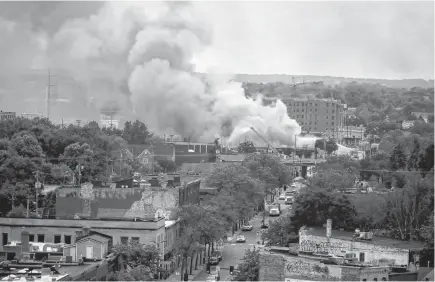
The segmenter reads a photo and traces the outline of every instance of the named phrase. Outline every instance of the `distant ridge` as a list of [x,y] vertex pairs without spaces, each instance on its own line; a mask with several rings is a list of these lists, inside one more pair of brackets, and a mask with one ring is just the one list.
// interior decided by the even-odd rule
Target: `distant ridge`
[[[260,83],[272,83],[279,82],[287,84],[293,84],[293,76],[297,82],[302,82],[303,78],[306,81],[323,81],[325,85],[347,84],[353,81],[360,83],[380,84],[386,86],[396,88],[408,88],[416,87],[429,88],[434,87],[434,80],[414,79],[385,79],[363,78],[336,77],[332,76],[297,75],[272,74],[237,74],[233,76],[234,80],[241,82]],[[202,76],[207,76],[207,74],[198,74]],[[227,76],[229,75],[222,74],[222,76]]]

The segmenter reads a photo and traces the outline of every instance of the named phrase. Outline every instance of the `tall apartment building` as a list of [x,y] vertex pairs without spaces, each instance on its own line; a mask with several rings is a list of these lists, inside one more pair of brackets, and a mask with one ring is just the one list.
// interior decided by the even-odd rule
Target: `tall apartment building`
[[301,126],[303,131],[313,133],[322,132],[320,133],[329,132],[338,132],[342,124],[344,106],[340,100],[309,98],[307,99],[291,98],[284,97],[280,99],[287,107],[288,116],[296,120]]

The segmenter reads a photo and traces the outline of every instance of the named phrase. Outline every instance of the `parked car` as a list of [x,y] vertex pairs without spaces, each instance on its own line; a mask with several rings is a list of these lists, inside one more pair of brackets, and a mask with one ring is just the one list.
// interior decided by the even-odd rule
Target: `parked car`
[[253,230],[253,226],[250,224],[242,226],[242,231],[252,231]]
[[282,193],[279,197],[279,200],[285,200],[285,197],[287,197],[283,194]]
[[267,229],[269,227],[267,223],[263,223],[261,226],[261,229]]
[[222,255],[221,251],[214,251],[211,256],[212,257],[217,257],[218,261],[222,261]]
[[292,205],[294,201],[294,198],[292,197],[286,197],[285,202],[286,205]]
[[246,238],[242,235],[238,235],[240,236],[237,236],[236,242],[241,243],[242,243],[246,242]]
[[219,258],[217,256],[213,256],[213,255],[209,257],[209,264],[211,265],[215,265],[219,264]]
[[271,208],[269,211],[269,215],[272,216],[279,216],[280,214],[280,210],[277,208]]

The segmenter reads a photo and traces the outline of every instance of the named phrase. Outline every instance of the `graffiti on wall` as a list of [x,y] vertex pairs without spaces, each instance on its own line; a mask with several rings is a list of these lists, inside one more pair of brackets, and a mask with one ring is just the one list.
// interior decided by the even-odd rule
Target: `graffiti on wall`
[[300,260],[298,261],[291,261],[286,264],[286,276],[296,275],[301,276],[313,278],[326,278],[330,277],[330,275],[329,270],[327,266],[322,266],[318,264],[311,263]]
[[157,217],[164,217],[169,220],[176,219],[178,216],[179,190],[175,188],[155,190],[144,188],[114,189],[98,188],[91,189],[88,185],[85,189],[75,188],[66,188],[58,190],[56,196],[56,217],[65,219],[80,218],[89,218],[93,219],[104,218],[144,218],[151,219]]
[[350,246],[345,246],[343,243],[339,242],[317,242],[313,240],[302,240],[300,243],[300,251],[304,252],[323,253],[338,253],[344,250],[348,250]]

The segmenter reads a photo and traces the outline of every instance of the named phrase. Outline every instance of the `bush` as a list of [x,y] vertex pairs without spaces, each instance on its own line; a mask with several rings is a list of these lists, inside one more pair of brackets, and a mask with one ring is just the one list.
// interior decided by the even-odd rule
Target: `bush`
[[27,212],[26,208],[22,205],[21,205],[17,207],[13,207],[10,212],[9,210],[8,217],[17,218],[22,218],[26,217],[26,212]]

